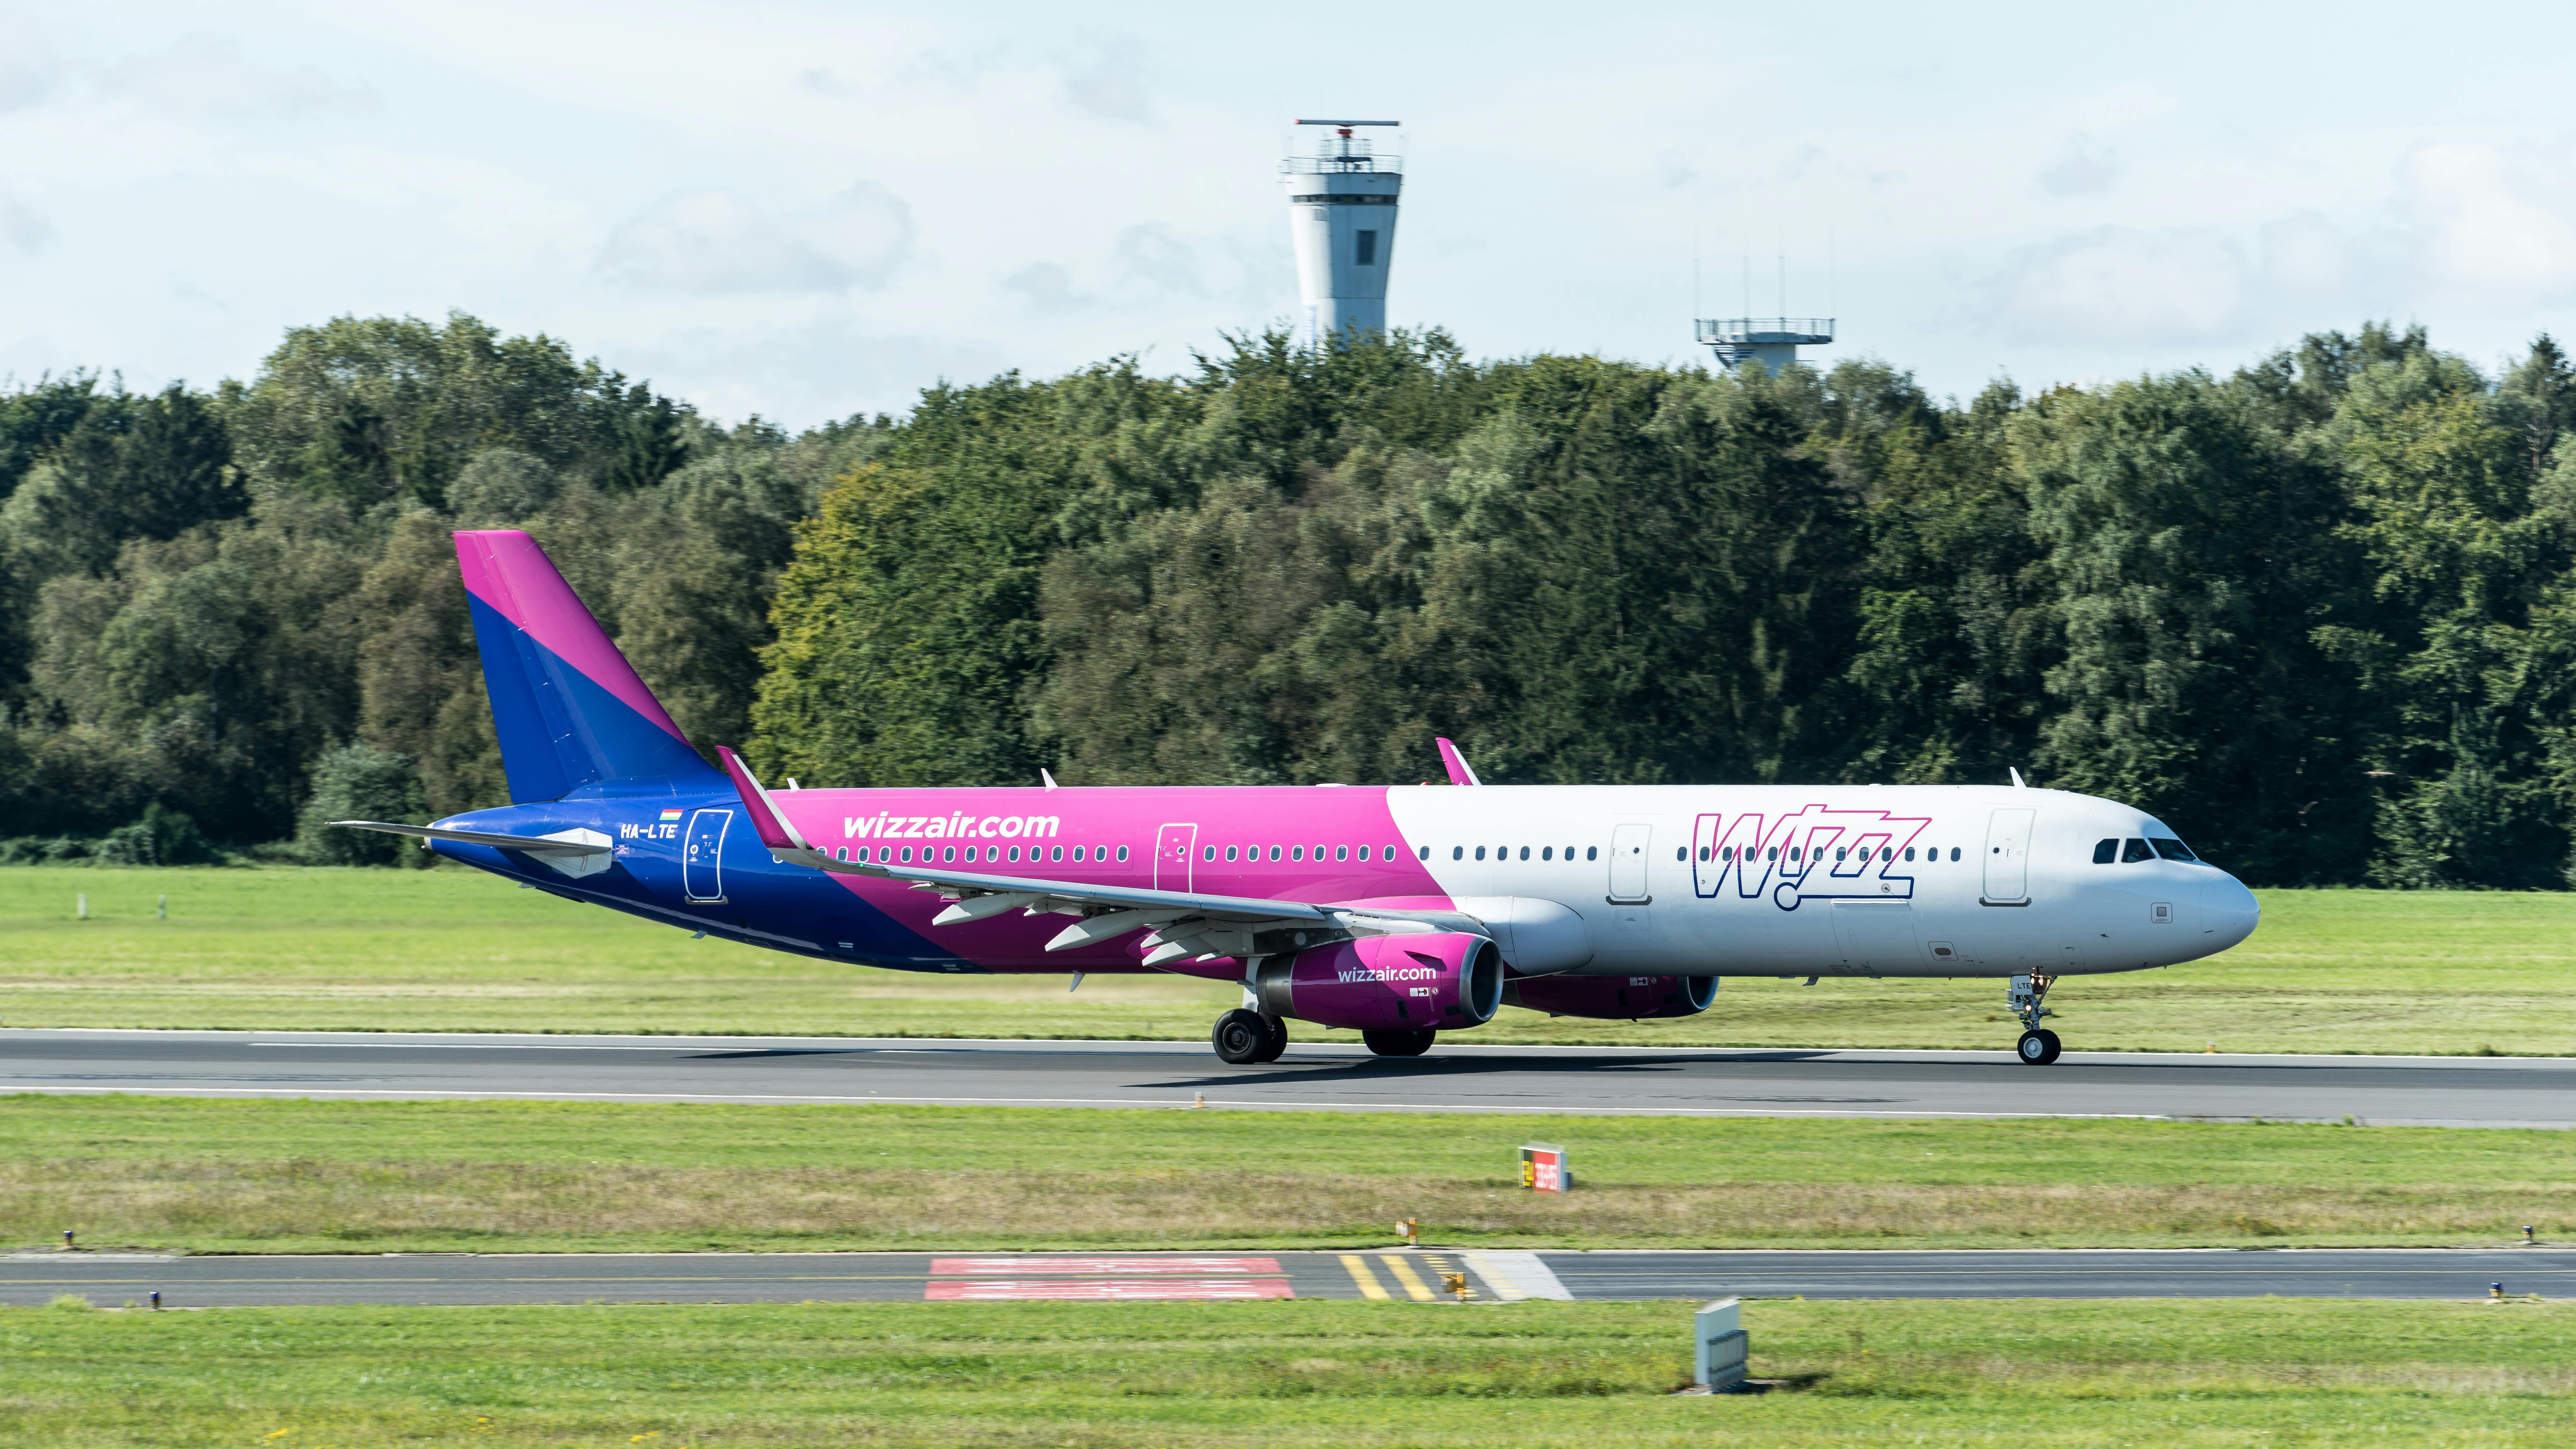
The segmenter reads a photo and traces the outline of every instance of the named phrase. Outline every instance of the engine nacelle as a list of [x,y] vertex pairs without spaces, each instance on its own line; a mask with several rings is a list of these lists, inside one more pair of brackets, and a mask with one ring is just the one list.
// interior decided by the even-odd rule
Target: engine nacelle
[[1254,984],[1263,1010],[1323,1026],[1366,1030],[1459,1029],[1482,1025],[1493,1017],[1502,999],[1504,968],[1499,948],[1488,938],[1461,931],[1365,936],[1264,961]]
[[1706,1010],[1713,1002],[1720,982],[1716,976],[1656,976],[1650,977],[1546,976],[1517,978],[1505,984],[1504,1003],[1555,1015],[1610,1019],[1637,1019],[1692,1016]]

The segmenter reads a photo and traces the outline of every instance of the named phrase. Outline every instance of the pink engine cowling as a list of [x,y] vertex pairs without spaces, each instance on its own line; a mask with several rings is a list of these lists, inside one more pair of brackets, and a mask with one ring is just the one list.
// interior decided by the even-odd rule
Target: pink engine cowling
[[1366,1030],[1461,1029],[1489,1022],[1500,1005],[1504,968],[1496,943],[1482,936],[1457,931],[1361,937],[1266,961],[1258,971],[1257,989],[1263,1010],[1324,1026]]
[[1502,999],[1508,1004],[1556,1015],[1611,1019],[1636,1019],[1691,1016],[1704,1011],[1713,1002],[1719,979],[1713,976],[1547,976],[1518,978],[1508,982]]

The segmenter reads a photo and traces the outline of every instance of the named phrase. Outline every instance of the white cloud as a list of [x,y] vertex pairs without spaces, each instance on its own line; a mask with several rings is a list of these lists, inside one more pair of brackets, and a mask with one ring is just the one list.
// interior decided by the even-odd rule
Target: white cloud
[[882,289],[912,251],[916,232],[908,204],[880,185],[861,181],[810,212],[774,217],[727,191],[707,190],[672,195],[615,229],[594,265],[600,276],[638,290],[707,294],[766,292],[833,292]]
[[2576,285],[2576,165],[2571,165],[2565,143],[2505,147],[2457,143],[2418,145],[2404,162],[2403,177],[2409,209],[2429,229],[2428,260],[2436,278],[2464,290],[2529,298],[2534,292],[2564,299]]
[[2102,191],[2118,178],[2120,169],[2117,157],[2109,148],[2098,145],[2088,136],[2079,134],[2070,141],[2068,148],[2038,173],[2037,181],[2043,191],[2054,197],[2068,197]]
[[2024,249],[1987,283],[1986,328],[2014,340],[2054,343],[2083,342],[2103,347],[2220,341],[2235,336],[2244,320],[2249,268],[2244,250],[2231,236],[2211,228],[2143,230],[2108,227]]
[[0,112],[37,104],[51,94],[62,78],[64,66],[42,33],[23,18],[0,11]]
[[0,195],[0,239],[4,239],[11,249],[26,256],[45,250],[56,237],[58,231],[50,220],[17,198]]
[[1059,57],[1065,98],[1078,109],[1106,119],[1146,124],[1154,120],[1151,91],[1154,70],[1149,46],[1130,34],[1110,32],[1083,36]]
[[343,84],[313,65],[273,66],[246,59],[240,40],[230,36],[193,32],[159,50],[131,56],[103,67],[97,76],[101,94],[132,101],[169,114],[219,121],[297,121],[324,116],[360,114],[378,110],[381,103],[373,89],[363,84]]

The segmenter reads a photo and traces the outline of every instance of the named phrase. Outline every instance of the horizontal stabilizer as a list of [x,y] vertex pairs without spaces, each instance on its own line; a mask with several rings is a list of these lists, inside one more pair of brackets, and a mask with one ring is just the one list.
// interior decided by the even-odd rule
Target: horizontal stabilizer
[[550,836],[534,837],[499,833],[355,820],[326,822],[332,826],[370,830],[425,839],[522,851],[542,855],[607,854],[613,847],[605,837],[590,831],[569,831]]

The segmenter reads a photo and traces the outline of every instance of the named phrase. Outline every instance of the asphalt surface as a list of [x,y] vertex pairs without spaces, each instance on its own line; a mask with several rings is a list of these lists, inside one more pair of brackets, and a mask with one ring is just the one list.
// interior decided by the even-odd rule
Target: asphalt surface
[[1421,1059],[1376,1059],[1357,1046],[1296,1046],[1273,1065],[1228,1068],[1202,1044],[817,1038],[716,1038],[0,1029],[0,1091],[338,1098],[519,1098],[658,1101],[918,1103],[1153,1108],[1449,1111],[1730,1116],[1933,1117],[2089,1116],[2354,1121],[2382,1125],[2576,1127],[2576,1059],[2068,1053],[2052,1067],[2024,1067],[2008,1053],[1440,1045]]
[[1319,1298],[1431,1301],[1447,1298],[1452,1273],[1475,1299],[1643,1300],[1805,1296],[1811,1298],[2281,1296],[2465,1300],[2486,1297],[2491,1284],[2552,1299],[2576,1293],[2576,1248],[2528,1247],[2485,1250],[2057,1250],[1980,1252],[1523,1252],[1411,1251],[1148,1254],[391,1255],[387,1256],[169,1257],[64,1251],[0,1255],[0,1303],[31,1306],[76,1293],[101,1306],[146,1302],[158,1290],[165,1308],[349,1304],[434,1305],[648,1302],[723,1303],[837,1301],[1142,1301]]

